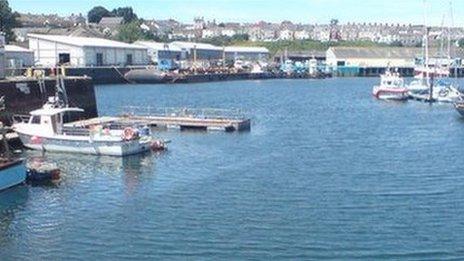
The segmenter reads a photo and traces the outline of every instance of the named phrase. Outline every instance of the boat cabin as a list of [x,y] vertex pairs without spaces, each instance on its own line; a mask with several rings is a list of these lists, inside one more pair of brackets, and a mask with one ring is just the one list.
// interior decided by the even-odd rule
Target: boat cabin
[[61,134],[63,133],[64,115],[69,112],[84,112],[84,110],[79,108],[72,108],[68,107],[64,108],[56,108],[44,106],[43,108],[36,110],[30,112],[31,117],[29,119],[28,123],[28,128],[35,133],[42,135],[48,135]]
[[393,87],[391,88],[400,87],[404,87],[404,79],[400,77],[398,73],[387,73],[383,75],[381,75],[381,83],[380,85],[384,87]]

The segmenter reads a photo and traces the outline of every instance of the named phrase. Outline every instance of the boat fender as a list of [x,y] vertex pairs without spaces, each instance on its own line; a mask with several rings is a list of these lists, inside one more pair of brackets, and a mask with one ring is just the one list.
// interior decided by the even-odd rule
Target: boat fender
[[156,140],[152,142],[150,146],[153,151],[165,150],[166,148],[166,146],[164,142],[160,140]]

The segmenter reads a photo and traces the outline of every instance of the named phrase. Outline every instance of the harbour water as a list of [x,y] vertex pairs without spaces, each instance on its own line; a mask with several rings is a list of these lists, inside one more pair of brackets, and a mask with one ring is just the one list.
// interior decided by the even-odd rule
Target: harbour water
[[[422,260],[455,259],[464,258],[464,177],[463,172],[464,122],[451,105],[439,104],[382,102],[371,97],[372,86],[378,82],[377,78],[337,78],[322,80],[283,80],[241,81],[176,85],[109,85],[96,87],[99,113],[103,115],[119,114],[123,105],[145,106],[242,108],[252,117],[251,131],[242,133],[169,131],[157,133],[161,137],[172,140],[168,152],[120,158],[48,153],[46,157],[62,168],[61,182],[55,185],[21,186],[0,193],[0,255],[2,260],[23,259],[111,259],[115,257],[141,259],[294,259],[415,259]],[[27,157],[42,157],[38,152],[26,152]]]

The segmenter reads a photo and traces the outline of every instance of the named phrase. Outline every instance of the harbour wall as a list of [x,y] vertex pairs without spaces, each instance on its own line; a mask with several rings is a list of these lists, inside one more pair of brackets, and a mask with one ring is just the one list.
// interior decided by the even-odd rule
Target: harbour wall
[[[177,77],[171,78],[161,81],[159,79],[143,82],[146,83],[193,83],[219,81],[241,80],[258,79],[298,78],[315,78],[305,75],[298,74],[292,75],[288,75],[278,72],[266,72],[264,73],[224,73],[194,74],[182,74]],[[140,67],[90,67],[66,68],[66,76],[89,77],[93,79],[93,83],[98,85],[107,84],[115,84],[134,83],[123,76],[131,70],[145,68]],[[386,67],[340,67],[332,68],[328,74],[319,78],[324,78],[328,76],[341,77],[377,77],[385,72]],[[402,76],[407,77],[414,76],[414,67],[403,67],[401,68],[395,68]],[[451,76],[464,77],[464,68],[461,67],[451,70]],[[7,75],[25,75],[25,69],[16,69],[7,71]],[[43,70],[49,75],[50,67]]]
[[[45,88],[41,90],[38,80],[33,78],[18,77],[8,78],[4,80],[0,80],[0,96],[4,96],[5,104],[5,110],[1,113],[0,120],[7,124],[11,124],[13,114],[20,114],[27,115],[31,111],[42,107],[48,97],[55,95],[56,89],[56,79],[52,77],[47,77],[43,80]],[[98,116],[97,106],[93,81],[90,77],[84,77],[66,77],[64,81],[69,102],[69,106],[82,108],[86,111],[78,117],[80,118],[89,118]]]

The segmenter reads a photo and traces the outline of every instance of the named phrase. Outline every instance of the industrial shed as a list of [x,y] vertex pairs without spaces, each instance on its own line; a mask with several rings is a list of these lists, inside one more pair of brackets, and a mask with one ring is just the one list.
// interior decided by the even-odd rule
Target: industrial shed
[[268,60],[270,56],[269,50],[267,48],[263,47],[253,47],[233,46],[229,46],[224,48],[225,53],[227,61],[228,60],[236,60],[238,59],[252,61],[261,61]]
[[303,62],[307,61],[311,59],[315,59],[320,63],[325,63],[326,59],[326,51],[316,50],[302,50],[300,51],[278,51],[274,56],[274,61],[278,62],[280,63],[285,61],[286,60],[290,60],[294,62]]
[[169,43],[165,43],[150,41],[138,41],[133,44],[136,44],[142,46],[148,49],[148,56],[151,62],[158,64],[158,65],[163,64],[173,64],[174,61],[179,61],[181,58],[182,49],[177,46]]
[[193,60],[195,55],[197,60],[217,60],[222,59],[223,53],[223,48],[215,46],[210,44],[190,42],[175,41],[170,44],[181,49],[182,52],[181,59]]
[[29,42],[29,48],[34,51],[36,63],[45,66],[53,66],[57,64],[68,64],[75,67],[109,66],[144,65],[148,64],[148,59],[147,48],[137,45],[124,43],[101,38],[79,37],[56,35],[50,35],[28,34]]
[[34,65],[34,51],[19,46],[11,45],[6,45],[5,48],[5,55],[6,67],[9,68],[18,68],[29,67]]
[[390,47],[330,47],[326,53],[326,62],[328,66],[335,67],[371,67],[384,68],[389,66],[394,67],[414,67],[416,57],[422,56],[422,52],[421,48]]

